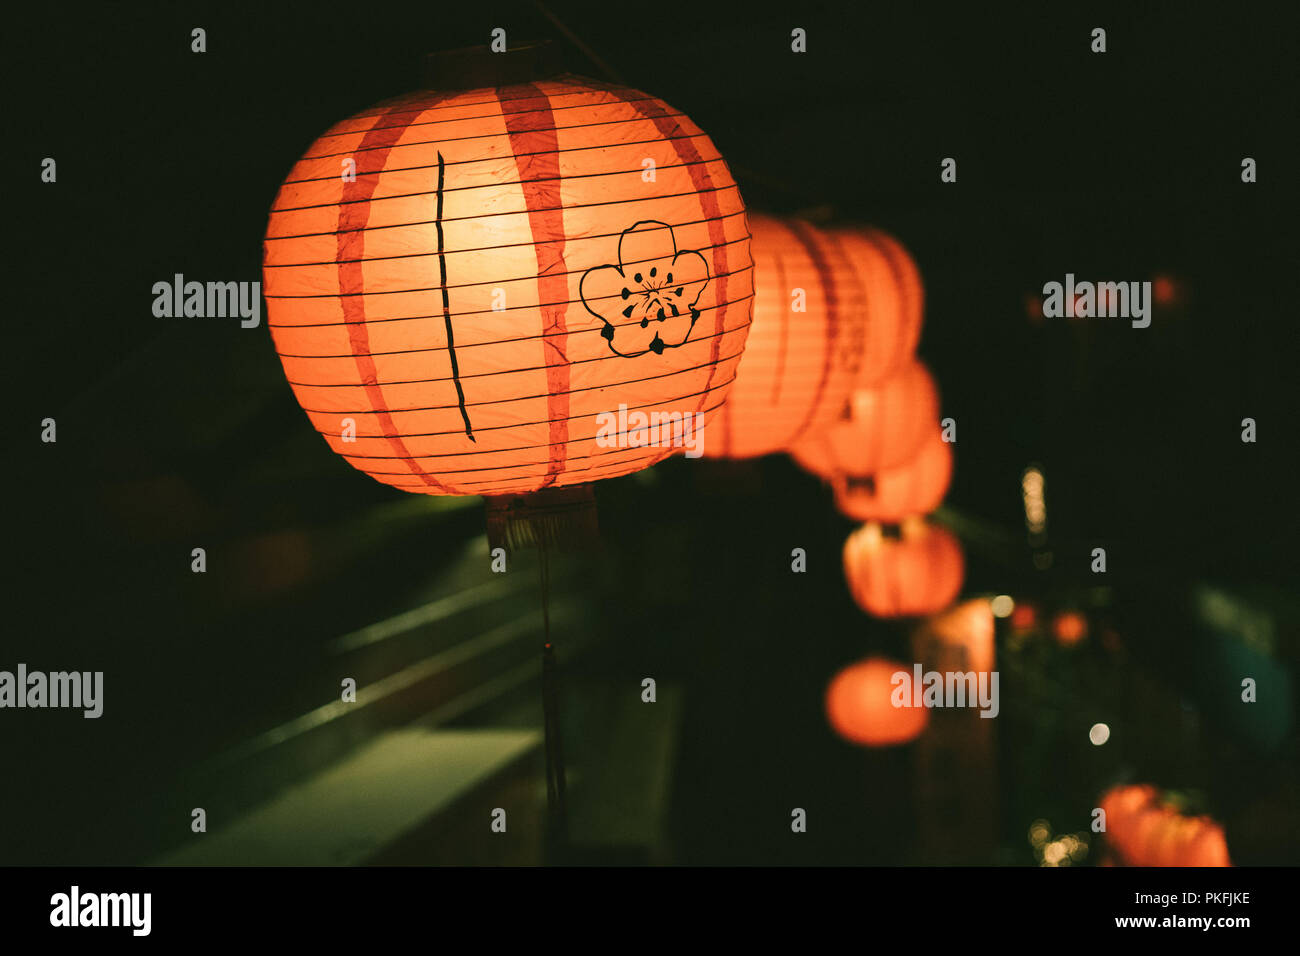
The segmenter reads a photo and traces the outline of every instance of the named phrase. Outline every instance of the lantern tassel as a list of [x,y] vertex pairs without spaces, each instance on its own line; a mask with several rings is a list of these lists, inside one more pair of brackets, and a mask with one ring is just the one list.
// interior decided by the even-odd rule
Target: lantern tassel
[[511,552],[530,547],[593,547],[599,543],[598,523],[593,487],[589,484],[543,489],[527,495],[486,497],[487,509],[487,530],[490,550],[502,547]]
[[547,545],[544,541],[539,546],[539,563],[544,631],[544,641],[542,651],[542,682],[547,798],[552,850],[562,851],[567,842],[566,781],[559,710],[558,680],[555,654],[549,631],[549,557]]

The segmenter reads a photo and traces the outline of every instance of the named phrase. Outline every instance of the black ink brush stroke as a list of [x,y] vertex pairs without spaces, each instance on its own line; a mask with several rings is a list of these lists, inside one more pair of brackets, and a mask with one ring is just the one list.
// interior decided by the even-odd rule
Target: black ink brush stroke
[[466,407],[464,392],[459,376],[458,362],[455,349],[453,328],[450,314],[444,246],[443,221],[443,196],[445,168],[443,155],[438,151],[438,172],[436,222],[442,303],[447,343],[453,379],[458,397],[459,408],[464,422],[466,435],[471,441],[476,442]]

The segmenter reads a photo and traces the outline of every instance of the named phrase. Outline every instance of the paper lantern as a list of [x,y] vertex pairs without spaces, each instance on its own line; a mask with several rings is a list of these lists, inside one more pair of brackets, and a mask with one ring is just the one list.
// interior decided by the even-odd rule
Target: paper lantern
[[990,600],[986,598],[977,598],[962,602],[929,617],[916,628],[913,645],[919,658],[932,663],[934,670],[958,672],[992,672],[995,668],[995,621]]
[[703,447],[706,457],[747,458],[785,450],[805,435],[823,429],[841,413],[869,355],[865,333],[867,316],[862,288],[837,243],[819,229],[797,220],[786,221],[749,213],[754,276],[753,322],[736,380],[724,404],[705,433]]
[[862,291],[866,308],[865,347],[858,378],[858,386],[867,387],[879,384],[904,365],[913,356],[919,340],[923,314],[923,288],[919,272],[913,259],[895,238],[877,229],[838,229],[831,232],[842,250]]
[[1110,790],[1101,798],[1100,805],[1106,813],[1106,841],[1120,863],[1130,866],[1231,866],[1223,827],[1207,815],[1187,816],[1165,800],[1154,787],[1147,785],[1121,785]]
[[674,453],[723,401],[743,352],[753,287],[745,212],[737,186],[713,143],[687,116],[643,92],[571,77],[455,92],[422,91],[388,101],[338,123],[313,143],[288,175],[271,208],[264,249],[264,288],[273,340],[297,399],[329,445],[355,467],[398,489],[431,494],[518,495],[627,474]]
[[921,734],[929,720],[928,708],[921,706],[894,706],[893,698],[896,688],[892,681],[895,674],[901,672],[911,677],[911,671],[905,664],[874,656],[849,666],[837,674],[828,687],[825,703],[828,720],[835,732],[852,743],[874,747],[885,747],[909,742]]
[[1066,647],[1074,646],[1086,638],[1088,631],[1088,625],[1087,618],[1078,611],[1063,611],[1057,614],[1053,622],[1053,632],[1058,643]]
[[910,515],[930,513],[939,506],[950,484],[953,468],[953,456],[950,443],[943,441],[940,428],[935,427],[923,441],[920,449],[914,457],[903,464],[881,469],[871,475],[853,475],[842,472],[831,472],[831,482],[837,507],[842,513],[853,520],[898,523]]
[[895,617],[933,614],[947,607],[959,595],[964,576],[964,560],[959,543],[947,530],[919,519],[911,519],[902,525],[899,538],[886,538],[877,524],[867,524],[852,533],[845,542],[843,556],[846,578],[854,600],[864,611],[877,617]]
[[840,417],[828,427],[791,447],[791,455],[806,469],[832,482],[866,479],[885,469],[903,465],[920,453],[938,421],[939,397],[933,378],[920,362],[913,360],[876,388],[856,390]]

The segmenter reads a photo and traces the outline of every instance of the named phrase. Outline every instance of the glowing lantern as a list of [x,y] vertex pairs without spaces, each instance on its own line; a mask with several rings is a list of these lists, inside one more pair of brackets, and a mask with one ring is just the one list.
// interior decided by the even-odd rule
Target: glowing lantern
[[894,617],[932,614],[947,607],[959,594],[964,576],[964,561],[959,543],[947,530],[919,519],[910,519],[901,526],[899,539],[886,538],[877,524],[867,524],[852,533],[845,542],[843,555],[845,574],[854,600],[866,612],[878,617]]
[[1184,816],[1172,805],[1164,801],[1156,788],[1146,785],[1124,785],[1113,788],[1101,797],[1100,806],[1106,813],[1107,841],[1121,864],[1132,866],[1231,866],[1222,826],[1207,816]]
[[849,666],[837,674],[828,687],[825,701],[828,720],[837,734],[853,743],[874,747],[892,746],[912,741],[925,729],[929,718],[928,708],[920,706],[894,706],[893,696],[896,689],[891,680],[898,671],[912,676],[906,665],[888,659],[873,657]]
[[865,348],[857,383],[865,388],[879,384],[907,362],[913,356],[919,340],[923,314],[923,286],[915,263],[899,242],[884,232],[874,229],[841,229],[832,231],[861,286],[866,302]]
[[751,252],[754,263],[754,305],[752,326],[734,386],[703,437],[703,450],[708,457],[746,458],[784,450],[803,436],[825,427],[842,412],[868,353],[864,332],[867,316],[861,288],[837,243],[812,225],[749,213]]
[[1088,625],[1086,617],[1077,611],[1064,611],[1057,614],[1053,623],[1053,631],[1058,643],[1067,647],[1076,645],[1086,637],[1088,632]]
[[913,646],[916,650],[918,658],[933,663],[934,669],[945,671],[961,671],[992,672],[995,668],[995,621],[990,600],[986,598],[976,598],[958,604],[928,618],[916,629]]
[[273,340],[297,399],[333,450],[374,479],[407,491],[431,494],[516,495],[581,484],[642,469],[675,452],[671,440],[650,444],[650,436],[700,423],[723,402],[745,346],[752,290],[745,210],[736,185],[715,146],[687,116],[638,91],[568,78],[457,92],[420,91],[381,104],[335,125],[311,145],[289,174],[271,209],[264,249],[264,286]]
[[901,465],[881,469],[872,475],[861,476],[832,472],[831,481],[838,509],[849,518],[860,521],[877,521],[885,523],[898,523],[910,515],[929,513],[938,507],[947,491],[953,470],[953,456],[950,444],[942,439],[940,430],[936,428],[923,441],[921,448],[913,458]]
[[1037,609],[1032,603],[1017,602],[1012,612],[1010,619],[1013,631],[1021,633],[1033,630],[1037,625]]
[[841,417],[828,427],[792,447],[791,454],[804,468],[834,483],[865,479],[885,469],[903,465],[920,453],[938,418],[939,398],[933,379],[920,361],[912,361],[876,388],[860,389],[853,394]]

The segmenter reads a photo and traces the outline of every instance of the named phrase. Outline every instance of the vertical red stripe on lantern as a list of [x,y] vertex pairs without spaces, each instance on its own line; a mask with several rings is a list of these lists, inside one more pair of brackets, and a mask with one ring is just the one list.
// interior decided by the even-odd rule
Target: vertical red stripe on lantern
[[792,441],[802,436],[819,411],[830,375],[832,366],[837,359],[836,351],[839,321],[839,300],[835,282],[829,265],[818,242],[810,235],[807,227],[802,223],[795,221],[790,223],[791,231],[803,247],[814,264],[825,302],[826,312],[826,340],[821,372],[814,395],[805,417],[792,437]]
[[729,265],[721,207],[710,176],[699,152],[687,134],[676,120],[666,114],[666,107],[662,102],[631,99],[629,91],[616,91],[619,97],[630,104],[642,116],[651,120],[662,135],[671,142],[675,152],[686,168],[697,191],[703,217],[707,220],[707,226],[712,247],[713,278],[717,283],[716,298],[719,306],[715,309],[715,327],[711,345],[710,368],[696,408],[697,413],[702,410],[709,397],[717,371],[723,334]]
[[528,215],[538,266],[539,309],[543,316],[543,349],[548,391],[549,446],[547,476],[542,487],[551,485],[563,470],[567,455],[570,369],[566,353],[568,289],[567,267],[564,258],[564,227],[558,152],[558,136],[549,98],[533,84],[523,84],[508,89],[526,91],[527,95],[507,100],[496,90],[514,154]]
[[[428,486],[444,493],[455,492],[417,465],[399,434],[378,382],[376,366],[370,351],[365,311],[363,264],[365,232],[371,209],[370,201],[390,150],[405,131],[421,114],[423,110],[411,110],[408,106],[398,105],[377,115],[374,126],[366,132],[356,150],[356,178],[344,181],[339,209],[337,233],[338,272],[342,307],[355,364],[382,431],[398,458]],[[407,113],[406,120],[391,126],[383,126],[383,121]]]

